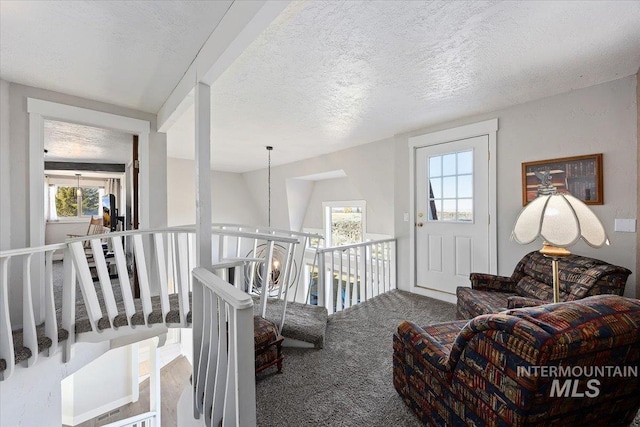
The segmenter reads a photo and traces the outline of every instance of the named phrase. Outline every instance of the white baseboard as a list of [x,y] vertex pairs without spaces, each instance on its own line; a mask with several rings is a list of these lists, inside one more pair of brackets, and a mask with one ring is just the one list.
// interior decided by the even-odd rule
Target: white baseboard
[[97,417],[101,415],[125,405],[134,401],[133,395],[129,395],[124,397],[108,403],[99,407],[78,415],[71,417],[63,415],[62,423],[67,425],[74,426]]
[[455,294],[453,294],[436,290],[430,289],[415,286],[411,288],[411,292],[420,295],[430,297],[436,299],[454,304],[458,303],[457,302],[457,298]]

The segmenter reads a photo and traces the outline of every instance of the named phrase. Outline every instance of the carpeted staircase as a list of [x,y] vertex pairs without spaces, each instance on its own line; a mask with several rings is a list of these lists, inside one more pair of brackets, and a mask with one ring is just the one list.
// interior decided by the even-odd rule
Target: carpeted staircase
[[[326,308],[291,302],[287,304],[287,314],[281,334],[286,338],[290,338],[310,343],[317,348],[323,348],[328,315]],[[169,295],[170,309],[165,318],[162,318],[160,296],[151,297],[153,310],[147,319],[149,324],[180,324],[180,318],[178,298],[177,294]],[[62,263],[54,263],[53,271],[54,297],[58,326],[58,343],[64,342],[69,337],[69,332],[61,327],[62,309]],[[77,298],[75,330],[76,334],[92,332],[91,326],[79,287],[76,291]],[[21,328],[12,332],[15,352],[15,364],[21,363],[32,356],[32,350],[23,345],[23,332]],[[119,313],[115,318],[113,323],[115,327],[122,327],[127,325],[127,319],[119,286],[114,282],[113,287],[114,295]],[[266,318],[279,325],[283,304],[283,300],[268,300]],[[39,325],[37,329],[38,343],[38,352],[42,353],[52,347],[52,340],[45,336],[44,325]],[[145,324],[141,300],[137,299],[133,301],[137,312],[131,317],[131,323],[137,326]],[[106,313],[106,308],[99,284],[96,281],[96,291],[102,312]],[[97,323],[98,329],[105,330],[111,327],[106,314]],[[0,359],[0,372],[6,370],[7,365],[5,359]],[[254,305],[254,313],[259,313],[258,299]],[[191,324],[191,310],[187,315],[187,323]],[[191,306],[191,293],[189,297]]]

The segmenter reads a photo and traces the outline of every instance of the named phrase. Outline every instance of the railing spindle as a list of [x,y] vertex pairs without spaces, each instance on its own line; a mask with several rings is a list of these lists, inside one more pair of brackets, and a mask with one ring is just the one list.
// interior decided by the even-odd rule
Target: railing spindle
[[170,308],[167,278],[167,264],[165,255],[164,240],[164,234],[160,233],[156,233],[153,235],[154,239],[154,244],[158,277],[162,315],[163,323],[166,319],[167,313],[169,312]]
[[54,250],[45,251],[45,286],[44,290],[45,296],[45,335],[52,340],[52,344],[49,350],[49,355],[55,354],[58,346],[58,327],[56,317],[56,311],[53,290],[53,256]]
[[27,361],[27,366],[31,366],[38,360],[38,342],[36,328],[35,316],[33,307],[32,290],[31,268],[32,252],[23,258],[23,346],[29,348],[33,354]]
[[112,285],[110,279],[107,265],[103,250],[101,239],[91,239],[90,244],[93,258],[107,312],[109,324],[114,328],[113,321],[118,313],[114,295],[112,289]]
[[177,248],[178,262],[176,266],[178,274],[178,278],[179,306],[181,323],[185,328],[187,325],[187,316],[189,309],[189,295],[191,270],[189,270],[189,257],[188,253],[189,249],[188,238],[188,233],[179,233],[177,237]]
[[150,290],[147,266],[143,243],[141,234],[133,234],[133,246],[135,259],[137,268],[136,269],[138,277],[138,282],[140,290],[140,299],[141,299],[145,325],[149,325],[148,318],[152,311],[151,294]]
[[6,363],[6,367],[4,372],[0,372],[0,378],[4,380],[10,377],[14,371],[15,363],[15,355],[13,343],[12,332],[9,309],[8,276],[8,267],[11,256],[0,258],[0,359],[4,359]]
[[129,326],[135,327],[131,321],[132,316],[135,314],[135,308],[127,264],[121,237],[111,237],[111,246],[113,248],[117,274],[123,300],[125,312]]

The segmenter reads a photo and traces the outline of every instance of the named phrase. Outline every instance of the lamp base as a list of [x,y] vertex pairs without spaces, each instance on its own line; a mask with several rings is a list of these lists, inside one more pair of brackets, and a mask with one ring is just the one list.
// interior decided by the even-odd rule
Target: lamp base
[[544,242],[543,247],[539,252],[548,257],[552,259],[553,287],[553,302],[556,303],[560,302],[559,297],[559,276],[558,259],[564,257],[571,255],[571,252],[564,248],[554,246]]

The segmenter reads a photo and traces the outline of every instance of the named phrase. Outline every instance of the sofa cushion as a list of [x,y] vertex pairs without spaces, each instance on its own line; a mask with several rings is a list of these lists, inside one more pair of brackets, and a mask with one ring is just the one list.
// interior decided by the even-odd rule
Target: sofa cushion
[[545,301],[553,301],[553,287],[549,284],[537,280],[529,276],[525,276],[516,284],[515,293],[520,296],[529,298],[533,298]]
[[469,319],[477,316],[483,314],[493,313],[506,310],[508,307],[508,298],[515,295],[514,293],[491,291],[485,291],[462,287],[457,287],[457,311],[456,315],[458,319]]

